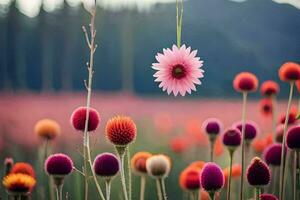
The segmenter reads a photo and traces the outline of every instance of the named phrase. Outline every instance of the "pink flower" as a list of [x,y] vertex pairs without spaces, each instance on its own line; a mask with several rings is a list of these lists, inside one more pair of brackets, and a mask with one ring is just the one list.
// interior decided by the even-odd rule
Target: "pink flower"
[[163,49],[163,54],[158,53],[156,57],[158,63],[153,63],[152,68],[158,71],[152,76],[156,77],[155,82],[160,82],[159,86],[163,91],[167,91],[169,95],[172,91],[175,96],[179,93],[184,97],[187,91],[190,95],[192,90],[196,91],[195,85],[200,85],[201,83],[199,79],[203,77],[204,72],[201,68],[203,64],[199,57],[195,57],[197,53],[197,50],[191,51],[190,47],[186,48],[185,44],[179,48],[175,45],[173,45],[172,49]]

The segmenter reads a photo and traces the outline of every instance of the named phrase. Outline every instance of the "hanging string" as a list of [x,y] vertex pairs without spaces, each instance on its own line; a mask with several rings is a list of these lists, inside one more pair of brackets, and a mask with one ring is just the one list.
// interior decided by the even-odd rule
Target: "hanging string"
[[[181,44],[182,27],[183,11],[183,0],[177,0],[176,1],[176,23],[177,39],[177,47],[180,48]],[[180,1],[180,3],[178,2]]]

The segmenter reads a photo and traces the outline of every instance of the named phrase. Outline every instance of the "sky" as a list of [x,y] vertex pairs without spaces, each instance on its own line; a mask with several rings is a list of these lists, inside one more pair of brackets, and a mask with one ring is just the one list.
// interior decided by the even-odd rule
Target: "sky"
[[[18,8],[21,12],[29,17],[33,17],[37,16],[40,10],[40,7],[43,1],[43,9],[50,12],[62,6],[63,0],[16,0]],[[110,9],[119,9],[125,7],[135,7],[141,10],[148,10],[154,5],[158,3],[167,3],[174,2],[177,0],[102,0],[97,3],[105,8]],[[79,6],[80,1],[84,2],[87,8],[94,4],[94,0],[68,0],[66,1],[72,6]],[[292,5],[300,9],[300,0],[272,0],[278,3],[287,3]],[[5,11],[7,7],[12,0],[0,0],[0,8]],[[230,1],[243,2],[248,0],[232,0]]]

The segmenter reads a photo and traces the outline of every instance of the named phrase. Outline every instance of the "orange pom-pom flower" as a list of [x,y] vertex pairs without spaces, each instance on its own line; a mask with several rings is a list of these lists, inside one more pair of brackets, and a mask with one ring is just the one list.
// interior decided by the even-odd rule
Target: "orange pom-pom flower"
[[33,168],[30,164],[23,162],[18,162],[14,164],[10,172],[11,173],[15,174],[19,173],[28,175],[34,178],[35,178],[35,172]]
[[182,171],[179,178],[179,182],[180,186],[183,190],[192,191],[199,190],[201,186],[200,181],[200,170],[194,167],[187,167],[186,169]]
[[248,72],[242,72],[238,74],[237,74],[235,78],[234,77],[233,85],[234,89],[239,92],[253,92],[257,90],[258,86],[258,81],[257,77],[253,74]]
[[295,81],[300,79],[300,65],[298,63],[292,62],[287,62],[282,65],[279,70],[279,78],[283,81],[288,82]]
[[268,98],[265,98],[261,100],[259,104],[260,106],[261,113],[265,116],[271,116],[273,112],[273,105],[272,100]]
[[132,157],[131,162],[131,167],[134,173],[138,175],[147,175],[146,163],[147,159],[151,157],[153,155],[148,152],[138,152]]
[[267,96],[269,97],[273,95],[277,95],[278,94],[280,90],[279,86],[275,81],[269,80],[264,82],[263,82],[260,88],[260,91],[263,96]]
[[107,122],[105,132],[106,132],[106,136],[109,141],[116,146],[125,146],[135,141],[137,132],[137,130],[136,126],[134,122],[130,117],[122,116],[116,116],[111,119]]
[[38,136],[44,139],[51,140],[58,136],[60,133],[60,128],[59,124],[55,121],[51,119],[43,119],[41,120],[40,120],[35,124],[34,131]]
[[12,173],[3,178],[3,184],[6,189],[8,192],[9,193],[16,195],[26,195],[32,191],[36,183],[36,179],[31,176],[25,174],[19,173],[16,174]]

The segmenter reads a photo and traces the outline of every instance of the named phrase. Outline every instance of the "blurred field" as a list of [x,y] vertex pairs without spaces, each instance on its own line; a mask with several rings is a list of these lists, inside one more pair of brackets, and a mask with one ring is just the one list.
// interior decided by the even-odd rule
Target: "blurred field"
[[[126,94],[104,94],[94,93],[92,100],[92,106],[100,112],[102,122],[100,129],[93,133],[91,143],[93,148],[92,152],[93,156],[104,151],[114,152],[112,146],[106,140],[103,132],[107,120],[111,117],[118,114],[130,115],[137,122],[138,130],[137,142],[131,146],[132,153],[143,150],[155,153],[165,153],[171,155],[173,162],[173,168],[170,176],[167,180],[167,189],[170,200],[181,199],[182,193],[178,185],[178,177],[181,170],[193,160],[208,160],[208,141],[206,135],[202,134],[200,129],[202,121],[209,117],[221,118],[226,128],[241,118],[241,101],[237,99],[197,99],[167,98],[139,97]],[[60,123],[63,133],[51,144],[53,152],[61,152],[68,153],[75,162],[77,167],[81,167],[81,155],[80,155],[82,135],[72,129],[69,120],[71,114],[74,109],[85,104],[85,93],[32,94],[28,93],[10,94],[2,93],[0,100],[0,136],[1,160],[9,156],[13,157],[16,161],[28,161],[34,165],[38,175],[38,190],[34,192],[33,199],[48,199],[43,197],[43,191],[47,191],[47,187],[40,188],[48,184],[40,184],[46,180],[42,165],[38,163],[38,153],[42,153],[43,145],[33,131],[35,122],[43,118],[52,118]],[[261,114],[257,100],[250,100],[247,117],[257,122],[260,126],[260,133],[258,137],[262,137],[271,132],[271,119],[265,117]],[[73,173],[66,181],[65,191],[69,193],[69,199],[82,199],[80,175]],[[227,153],[219,143],[214,151],[217,155],[216,162],[224,168],[228,165]],[[146,189],[146,195],[149,200],[155,198],[155,187],[151,183],[151,187]],[[117,191],[119,184],[119,176],[114,180],[112,199],[116,199]],[[183,147],[172,144],[176,138],[183,138],[188,144]],[[138,195],[139,187],[139,179],[133,179],[134,195]],[[279,102],[278,114],[285,110],[285,103]],[[94,192],[93,182],[91,196]],[[4,194],[3,187],[0,192]]]

